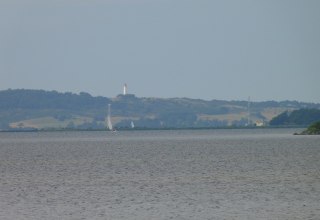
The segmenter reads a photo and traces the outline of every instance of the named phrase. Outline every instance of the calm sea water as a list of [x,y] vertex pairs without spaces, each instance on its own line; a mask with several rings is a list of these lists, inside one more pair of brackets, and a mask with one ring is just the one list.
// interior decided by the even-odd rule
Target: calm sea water
[[0,220],[87,219],[139,219],[237,219],[241,220],[272,219],[320,219],[320,136],[296,136],[292,135],[297,129],[250,129],[244,130],[131,131],[109,132],[50,132],[28,133],[0,133]]

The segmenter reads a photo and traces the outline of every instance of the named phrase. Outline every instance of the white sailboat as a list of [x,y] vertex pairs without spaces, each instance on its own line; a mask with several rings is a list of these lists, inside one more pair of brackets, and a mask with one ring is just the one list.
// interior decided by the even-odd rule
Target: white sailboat
[[133,130],[135,126],[133,121],[131,121],[131,127]]
[[113,131],[113,128],[111,120],[111,104],[108,104],[108,110],[107,123],[108,129],[111,131]]

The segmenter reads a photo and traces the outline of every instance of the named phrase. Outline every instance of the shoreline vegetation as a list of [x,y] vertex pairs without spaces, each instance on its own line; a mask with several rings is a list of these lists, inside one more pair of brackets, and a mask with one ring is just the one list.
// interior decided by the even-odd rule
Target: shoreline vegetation
[[305,130],[300,133],[294,133],[294,135],[320,135],[320,121],[319,121],[317,122],[316,122],[312,124]]

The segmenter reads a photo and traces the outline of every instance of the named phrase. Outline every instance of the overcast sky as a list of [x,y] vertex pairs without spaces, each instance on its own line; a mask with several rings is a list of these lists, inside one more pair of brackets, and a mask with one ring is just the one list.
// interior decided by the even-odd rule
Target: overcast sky
[[0,90],[21,88],[55,90],[62,92],[88,92],[94,96],[99,95],[113,97],[122,92],[122,85],[127,82],[129,92],[141,97],[183,97],[207,99],[245,100],[250,96],[253,101],[274,100],[294,100],[320,103],[320,0],[131,0],[0,0]]

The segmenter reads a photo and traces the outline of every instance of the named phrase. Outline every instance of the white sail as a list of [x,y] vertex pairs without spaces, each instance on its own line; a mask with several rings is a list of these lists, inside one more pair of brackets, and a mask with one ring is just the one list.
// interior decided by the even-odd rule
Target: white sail
[[112,121],[111,123],[111,119],[108,115],[108,119],[107,124],[109,130],[113,130]]
[[134,128],[135,126],[133,121],[131,121],[131,128]]
[[109,130],[113,130],[113,128],[111,120],[111,104],[108,104],[108,112],[107,121],[107,125]]

